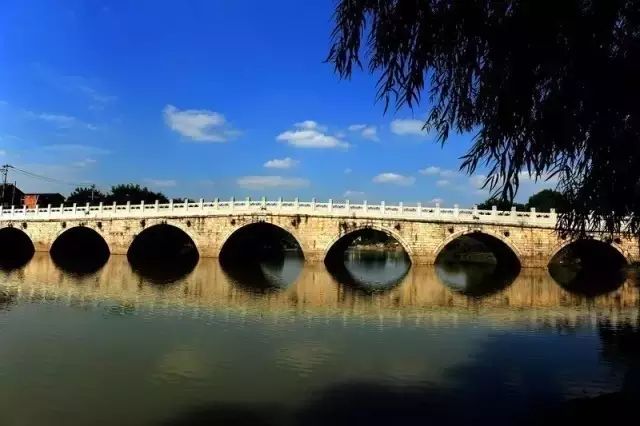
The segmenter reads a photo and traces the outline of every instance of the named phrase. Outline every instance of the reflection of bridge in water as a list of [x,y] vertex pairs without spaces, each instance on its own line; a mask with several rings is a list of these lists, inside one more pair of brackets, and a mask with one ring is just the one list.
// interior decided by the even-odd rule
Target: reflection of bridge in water
[[7,297],[34,300],[62,300],[74,305],[89,305],[117,307],[127,310],[149,309],[160,312],[208,312],[231,311],[242,315],[279,316],[284,313],[292,313],[307,317],[333,317],[373,319],[390,323],[407,320],[424,321],[455,320],[460,316],[470,315],[483,319],[529,323],[541,325],[568,324],[587,321],[595,323],[601,314],[613,319],[637,320],[640,303],[640,292],[634,281],[627,280],[618,288],[606,294],[590,298],[569,292],[554,282],[546,270],[539,269],[523,270],[510,285],[484,297],[466,295],[444,285],[435,268],[431,266],[413,266],[398,285],[385,291],[369,293],[338,283],[321,264],[305,264],[296,280],[288,287],[258,294],[234,283],[224,271],[216,259],[201,259],[198,265],[190,274],[169,285],[156,285],[134,272],[124,256],[114,256],[96,273],[81,276],[65,273],[52,262],[47,253],[38,254],[24,267],[3,273],[1,290]]

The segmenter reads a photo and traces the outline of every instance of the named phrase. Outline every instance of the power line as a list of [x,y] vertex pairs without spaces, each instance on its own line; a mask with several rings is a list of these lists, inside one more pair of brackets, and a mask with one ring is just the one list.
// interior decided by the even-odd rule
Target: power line
[[26,176],[48,182],[60,184],[73,187],[90,187],[94,191],[97,189],[95,184],[88,182],[71,182],[38,174],[8,164],[0,167],[0,172],[4,177],[5,181],[9,169],[11,169]]

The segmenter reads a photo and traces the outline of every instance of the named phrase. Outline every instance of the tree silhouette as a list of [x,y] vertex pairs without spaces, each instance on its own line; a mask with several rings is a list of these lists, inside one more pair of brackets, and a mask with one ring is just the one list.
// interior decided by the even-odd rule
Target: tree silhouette
[[439,142],[444,143],[451,132],[473,132],[473,145],[463,159],[461,168],[471,174],[480,166],[488,167],[487,185],[496,197],[511,202],[515,195],[523,172],[537,179],[558,178],[558,188],[567,200],[567,210],[561,217],[559,226],[579,234],[599,227],[603,220],[610,233],[621,232],[620,219],[632,215],[627,230],[636,233],[640,230],[640,11],[636,0],[514,0],[500,1],[472,0],[455,2],[436,0],[340,0],[336,6],[332,46],[327,58],[342,78],[349,78],[366,56],[369,72],[379,75],[378,96],[385,104],[415,108],[425,93],[429,104],[425,127],[437,133]]
[[106,195],[100,191],[94,188],[88,187],[78,187],[66,198],[65,202],[68,204],[84,204],[88,203],[93,204],[97,204],[106,200]]
[[153,203],[157,200],[161,203],[167,203],[168,201],[167,197],[163,194],[158,192],[153,192],[146,187],[142,187],[137,184],[120,184],[112,187],[110,192],[106,197],[108,202],[124,203],[129,202],[132,204],[139,204],[142,200],[146,203]]

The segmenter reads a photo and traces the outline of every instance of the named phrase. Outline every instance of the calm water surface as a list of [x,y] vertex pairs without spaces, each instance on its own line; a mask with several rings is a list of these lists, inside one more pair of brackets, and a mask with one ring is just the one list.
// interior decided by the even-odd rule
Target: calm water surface
[[0,425],[11,425],[336,424],[478,423],[508,424],[544,415],[552,416],[568,402],[622,391],[634,395],[638,387],[637,354],[624,335],[637,339],[640,295],[634,279],[623,280],[598,292],[581,293],[579,285],[561,286],[544,270],[524,270],[516,277],[497,277],[490,268],[453,266],[409,267],[401,255],[349,251],[344,267],[331,273],[322,265],[307,265],[297,258],[237,271],[223,270],[215,259],[203,259],[186,275],[172,282],[132,270],[125,257],[113,256],[97,273],[73,274],[59,269],[46,254],[38,253],[25,267],[0,273]]

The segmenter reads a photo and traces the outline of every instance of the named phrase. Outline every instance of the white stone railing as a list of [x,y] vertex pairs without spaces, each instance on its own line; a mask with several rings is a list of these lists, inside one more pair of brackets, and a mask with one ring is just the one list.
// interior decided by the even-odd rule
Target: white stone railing
[[376,204],[369,204],[365,201],[360,204],[352,204],[348,200],[342,203],[327,202],[292,200],[262,200],[222,200],[174,203],[130,204],[66,205],[29,208],[23,207],[0,208],[0,220],[37,220],[133,218],[140,217],[188,217],[217,216],[233,214],[294,214],[316,216],[395,219],[444,222],[489,223],[498,223],[544,227],[555,227],[557,220],[557,215],[553,210],[549,213],[536,212],[534,208],[524,212],[513,209],[509,211],[499,211],[494,206],[492,210],[466,209],[455,206],[451,209],[438,206],[423,206],[419,203],[415,204],[387,204],[383,202]]

